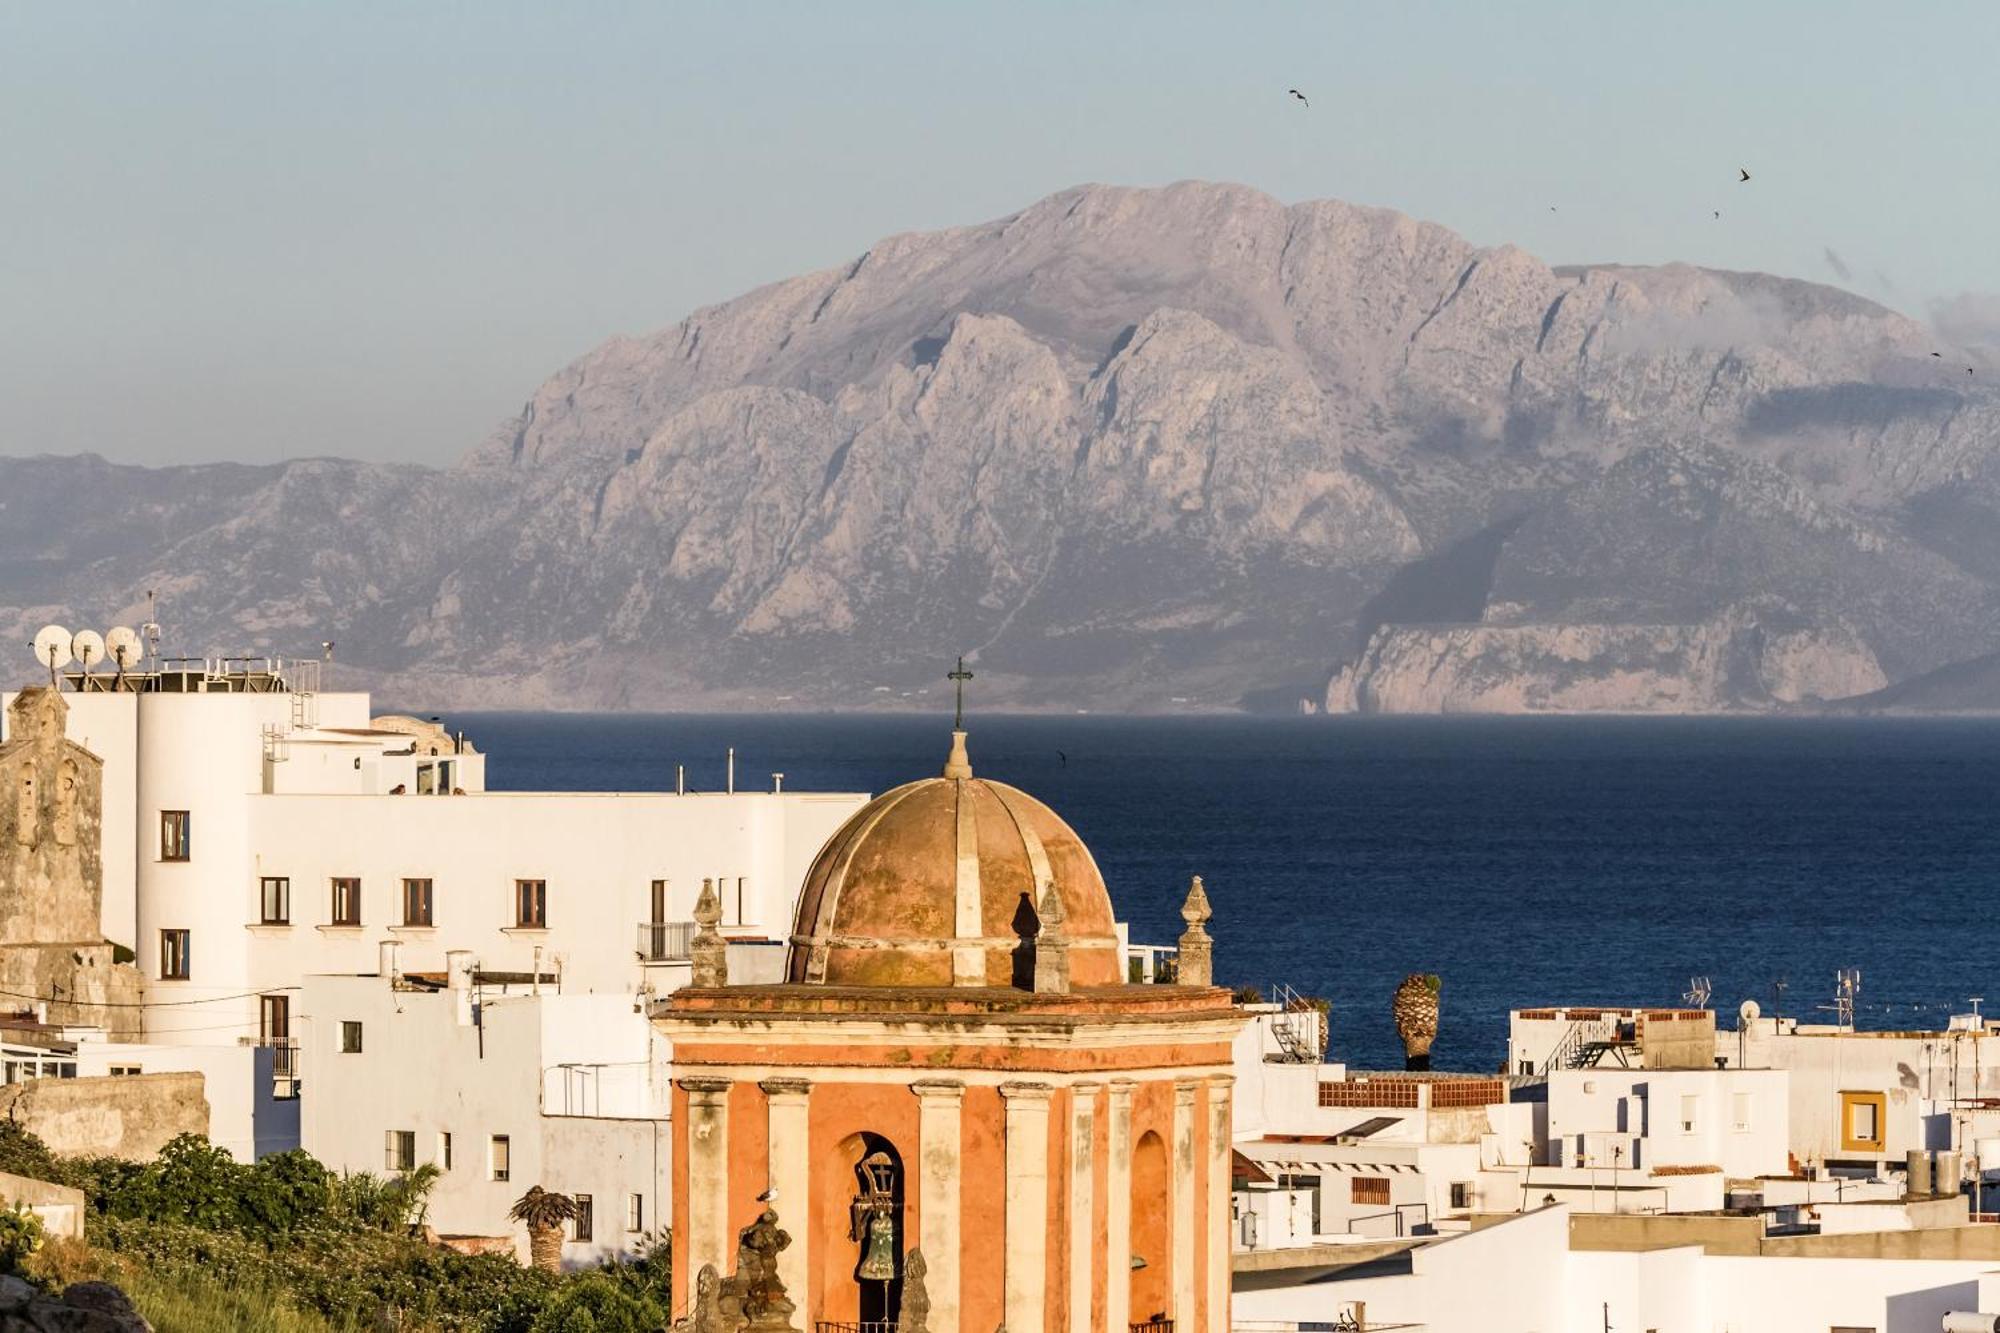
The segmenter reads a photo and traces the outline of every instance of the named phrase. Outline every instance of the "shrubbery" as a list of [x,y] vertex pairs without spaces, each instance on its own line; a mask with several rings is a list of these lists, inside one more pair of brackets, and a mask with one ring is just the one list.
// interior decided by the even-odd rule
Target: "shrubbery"
[[[387,1180],[367,1174],[337,1175],[302,1151],[280,1153],[246,1165],[194,1135],[175,1139],[149,1164],[61,1158],[16,1126],[0,1122],[0,1170],[80,1187],[88,1202],[88,1251],[59,1247],[27,1266],[67,1280],[95,1268],[114,1281],[136,1269],[139,1301],[170,1291],[210,1301],[231,1293],[266,1292],[336,1329],[391,1326],[414,1333],[639,1333],[664,1327],[669,1253],[664,1247],[636,1262],[565,1277],[537,1272],[504,1255],[463,1255],[426,1244],[410,1234],[437,1175],[434,1167]],[[4,1216],[0,1218],[0,1258],[6,1247]]]

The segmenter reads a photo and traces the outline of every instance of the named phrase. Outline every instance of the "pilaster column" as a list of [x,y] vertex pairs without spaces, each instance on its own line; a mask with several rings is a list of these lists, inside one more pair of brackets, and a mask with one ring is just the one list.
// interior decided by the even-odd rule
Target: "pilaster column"
[[778,1276],[800,1312],[801,1321],[810,1328],[813,1312],[807,1308],[811,1219],[808,1157],[810,1081],[800,1078],[770,1078],[759,1083],[768,1100],[768,1131],[767,1184],[776,1194],[770,1205],[792,1238],[792,1244],[777,1255]]
[[1123,1333],[1129,1326],[1131,1270],[1131,1175],[1133,1144],[1132,1127],[1134,1080],[1111,1079],[1108,1089],[1108,1116],[1107,1221],[1105,1243],[1106,1303],[1106,1333]]
[[1208,1190],[1209,1198],[1206,1266],[1208,1326],[1211,1333],[1228,1333],[1230,1327],[1231,1279],[1231,1240],[1232,1154],[1233,1144],[1232,1099],[1233,1075],[1212,1075],[1206,1082],[1208,1121]]
[[688,1175],[688,1236],[687,1257],[690,1293],[703,1265],[714,1265],[720,1276],[729,1272],[728,1201],[727,1103],[731,1079],[710,1077],[688,1077],[678,1081],[688,1094],[689,1144]]
[[1094,1227],[1094,1135],[1095,1101],[1100,1085],[1089,1081],[1070,1085],[1071,1104],[1069,1143],[1070,1182],[1069,1187],[1069,1333],[1090,1333],[1095,1275],[1093,1260],[1097,1251]]
[[1005,1104],[1005,1145],[1006,1179],[1005,1208],[1004,1320],[1008,1333],[1043,1333],[1046,1324],[1044,1302],[1047,1279],[1049,1164],[1049,1102],[1053,1088],[1045,1083],[1003,1083],[999,1089]]
[[[959,1326],[961,1299],[960,1275],[961,1265],[960,1194],[962,1171],[962,1101],[965,1085],[957,1079],[920,1080],[910,1087],[919,1100],[918,1158],[919,1242],[927,1270],[926,1288],[930,1301],[931,1327],[955,1333]],[[1009,1130],[1012,1124],[1010,1101]]]
[[1195,1161],[1194,1138],[1195,1106],[1199,1084],[1188,1081],[1174,1083],[1174,1094],[1170,1169],[1174,1224],[1172,1230],[1173,1278],[1171,1292],[1172,1314],[1177,1329],[1194,1329],[1195,1292],[1196,1288],[1194,1268],[1198,1234],[1207,1231],[1195,1214],[1194,1197]]

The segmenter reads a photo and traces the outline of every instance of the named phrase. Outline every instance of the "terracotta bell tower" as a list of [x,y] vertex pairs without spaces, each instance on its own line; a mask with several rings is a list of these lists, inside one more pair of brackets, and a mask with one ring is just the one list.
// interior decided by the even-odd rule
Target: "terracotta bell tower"
[[1227,993],[1211,986],[1203,947],[1176,984],[1126,985],[1111,903],[1089,849],[1053,810],[1015,787],[974,776],[962,728],[941,775],[894,788],[859,811],[823,847],[803,886],[784,984],[731,986],[716,966],[654,1008],[655,1021],[673,1043],[673,1300],[682,1310],[704,1265],[727,1275],[736,1235],[768,1205],[793,1240],[775,1262],[806,1333],[825,1325],[895,1325],[921,1318],[929,1333],[1121,1333],[1156,1320],[1179,1333],[1227,1333],[1230,1281],[1231,1042],[1242,1022]]

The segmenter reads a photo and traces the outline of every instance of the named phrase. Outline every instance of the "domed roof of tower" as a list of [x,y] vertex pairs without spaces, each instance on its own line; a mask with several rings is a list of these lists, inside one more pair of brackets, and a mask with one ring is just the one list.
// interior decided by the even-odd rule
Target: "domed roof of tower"
[[1067,949],[1069,986],[1103,986],[1123,982],[1112,905],[1093,857],[1077,834],[1047,805],[1013,786],[973,776],[962,731],[954,731],[952,751],[942,775],[891,789],[855,813],[823,846],[806,877],[796,917],[787,975],[789,982],[863,986],[977,986],[1033,988],[1034,939],[1043,926],[1039,905],[1052,885],[1061,908],[1060,921],[1049,922]]

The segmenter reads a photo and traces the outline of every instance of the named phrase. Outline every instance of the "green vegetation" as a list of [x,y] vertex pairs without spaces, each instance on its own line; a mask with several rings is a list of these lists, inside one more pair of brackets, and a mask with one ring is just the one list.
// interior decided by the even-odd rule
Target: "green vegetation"
[[87,1243],[60,1241],[23,1251],[0,1213],[0,1263],[11,1251],[24,1274],[55,1286],[96,1277],[120,1284],[162,1332],[232,1328],[268,1333],[358,1333],[390,1326],[408,1333],[655,1333],[667,1322],[669,1253],[663,1245],[635,1261],[568,1276],[523,1267],[506,1255],[464,1255],[424,1243],[415,1234],[438,1173],[429,1167],[396,1177],[336,1174],[303,1152],[287,1152],[244,1165],[196,1136],[177,1137],[149,1164],[58,1157],[16,1125],[0,1123],[0,1170],[79,1187],[87,1197]]

